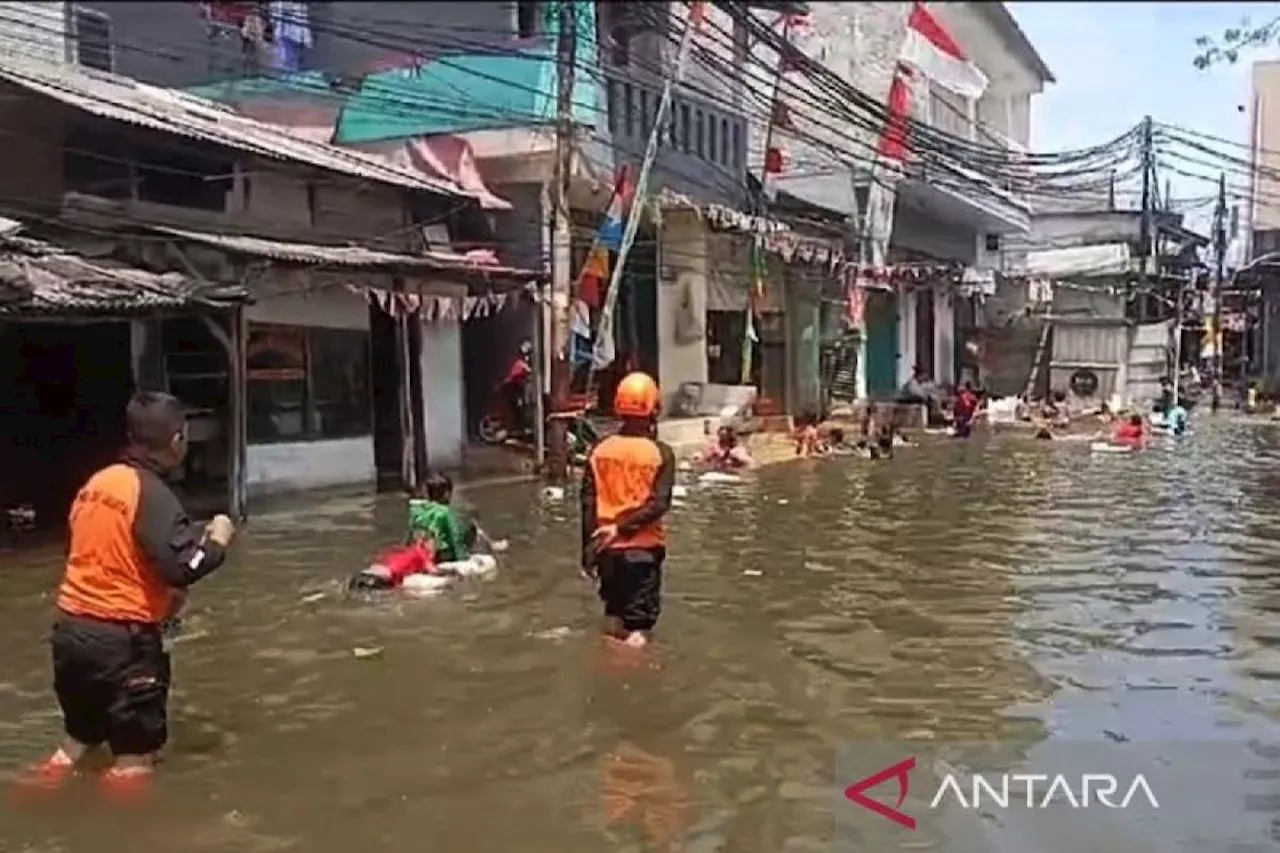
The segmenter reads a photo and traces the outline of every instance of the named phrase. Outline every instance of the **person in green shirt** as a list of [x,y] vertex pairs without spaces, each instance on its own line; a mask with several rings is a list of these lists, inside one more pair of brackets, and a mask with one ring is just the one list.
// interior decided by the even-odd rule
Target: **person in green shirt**
[[468,522],[464,524],[450,504],[454,485],[450,478],[443,474],[432,474],[427,477],[419,493],[409,503],[409,541],[414,542],[420,538],[433,543],[436,564],[465,560],[469,558],[476,542],[478,530],[474,523]]

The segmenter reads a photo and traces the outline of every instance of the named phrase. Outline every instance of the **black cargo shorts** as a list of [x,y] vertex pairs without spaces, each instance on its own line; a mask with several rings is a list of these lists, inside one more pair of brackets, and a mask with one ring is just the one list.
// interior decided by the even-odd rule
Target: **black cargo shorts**
[[665,557],[665,550],[661,548],[606,550],[599,555],[596,562],[599,578],[599,595],[605,606],[605,615],[620,620],[626,631],[651,631],[655,627],[661,612],[662,565]]
[[61,614],[54,625],[51,642],[55,693],[63,714],[66,734],[76,742],[92,747],[106,743],[116,756],[143,756],[159,751],[167,742],[167,707],[171,678],[171,666],[159,626],[134,623],[118,623]]

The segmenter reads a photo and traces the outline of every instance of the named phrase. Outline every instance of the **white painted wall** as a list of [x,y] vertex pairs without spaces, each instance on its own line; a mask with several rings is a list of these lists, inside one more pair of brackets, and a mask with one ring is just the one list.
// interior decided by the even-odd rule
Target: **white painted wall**
[[369,329],[368,304],[363,296],[352,292],[342,286],[345,281],[364,284],[368,283],[367,276],[362,274],[343,276],[332,273],[318,273],[302,278],[280,279],[278,284],[255,291],[256,302],[246,307],[249,322],[271,323],[341,329]]
[[899,319],[898,330],[898,346],[897,381],[900,388],[911,378],[917,357],[916,346],[916,302],[910,291],[900,286],[897,291]]
[[682,382],[706,382],[708,378],[706,341],[678,342],[675,335],[676,322],[686,285],[692,294],[694,312],[705,321],[709,247],[707,230],[697,216],[683,211],[669,211],[664,214],[661,225],[659,251],[660,278],[658,288],[657,321],[659,356],[659,382],[667,402],[671,401]]
[[[375,482],[376,476],[373,440],[371,436],[309,442],[250,444],[247,449],[246,472],[249,495],[255,496]],[[335,274],[316,274],[311,277],[314,286],[302,291],[299,280],[284,280],[259,294],[257,302],[246,308],[249,321],[328,328],[368,330],[369,326],[368,307],[365,299],[341,286],[342,278]]]
[[248,445],[246,471],[250,497],[352,485],[370,484],[376,480],[376,472],[373,441],[370,436],[327,441]]
[[66,8],[68,4],[50,0],[43,2],[0,2],[0,52],[8,56],[39,59],[49,62],[65,62],[68,58],[68,42]]
[[[1044,90],[1044,83],[1005,39],[982,8],[999,4],[971,2],[930,2],[927,7],[991,81],[987,95],[977,104],[943,92],[936,92],[937,100],[949,102],[954,109],[934,103],[927,86],[915,96],[915,116],[969,139],[982,136],[974,130],[973,119],[1024,148],[1030,145],[1030,112],[1032,96]],[[797,33],[792,40],[801,50],[874,99],[885,103],[913,4],[906,2],[824,2],[810,5],[810,25]],[[831,210],[855,212],[848,165],[841,165],[826,146],[815,147],[804,140],[817,138],[866,162],[874,151],[880,128],[855,126],[797,103],[794,109],[796,134],[778,133],[774,140],[790,155],[788,169],[794,176],[782,176],[779,187]],[[764,123],[761,116],[751,124],[751,163],[761,163]],[[753,58],[771,68],[776,61],[772,52],[753,45]]]
[[935,286],[933,290],[934,312],[934,375],[937,382],[949,384],[956,382],[955,361],[955,316],[953,291],[947,286]]
[[[462,352],[462,325],[457,319],[445,319],[423,324],[421,363],[423,387],[423,401],[428,467],[434,470],[460,467],[463,461],[466,439]],[[460,295],[465,296],[465,288]]]
[[[810,25],[793,34],[792,43],[860,90],[881,103],[886,102],[893,74],[906,32],[906,24],[912,5],[907,2],[827,2],[810,4]],[[855,213],[857,209],[849,167],[839,165],[831,149],[848,151],[855,162],[866,162],[875,149],[879,131],[842,120],[798,101],[793,108],[796,133],[777,133],[774,141],[788,154],[788,172],[778,182],[778,187],[836,212]],[[750,163],[759,164],[763,159],[762,143],[765,127],[763,110],[756,110],[756,117],[750,121]],[[752,57],[772,69],[777,60],[773,52],[753,44]],[[804,139],[821,139],[825,145],[815,147]]]

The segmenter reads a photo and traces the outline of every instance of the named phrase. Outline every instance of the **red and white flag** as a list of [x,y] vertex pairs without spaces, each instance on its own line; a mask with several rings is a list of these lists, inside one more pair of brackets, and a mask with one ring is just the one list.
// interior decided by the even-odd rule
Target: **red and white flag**
[[923,5],[916,3],[909,18],[907,34],[900,54],[899,61],[917,70],[928,79],[942,87],[970,99],[980,98],[987,88],[988,80],[981,70],[971,61],[946,30]]

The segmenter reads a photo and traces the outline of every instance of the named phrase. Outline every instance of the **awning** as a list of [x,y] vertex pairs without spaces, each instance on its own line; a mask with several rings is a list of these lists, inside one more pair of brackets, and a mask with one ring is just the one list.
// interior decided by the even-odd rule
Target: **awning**
[[1128,272],[1131,266],[1129,245],[1122,243],[1114,243],[1027,252],[1024,274],[1030,277],[1056,279],[1061,278],[1122,275]]
[[148,230],[216,247],[232,253],[272,259],[294,264],[372,269],[413,269],[445,272],[503,280],[528,282],[539,278],[539,272],[500,265],[491,251],[460,253],[430,250],[417,254],[394,253],[357,246],[336,246],[290,242],[240,234],[232,235],[187,230],[155,225],[145,225]]
[[91,258],[46,241],[22,235],[22,223],[0,217],[0,319],[71,318],[89,316],[96,318],[128,316],[188,308],[226,308],[246,300],[247,293],[239,286],[197,281],[179,273],[154,273],[108,258]]
[[375,157],[328,144],[320,144],[289,133],[279,126],[249,118],[217,103],[176,90],[142,84],[129,78],[64,63],[48,63],[27,57],[0,55],[0,80],[94,116],[196,140],[264,158],[300,164],[362,180],[458,198],[468,197],[456,183],[417,172],[397,169]]
[[[397,169],[451,182],[476,198],[483,208],[490,210],[511,210],[513,206],[488,188],[476,164],[475,152],[468,139],[453,135],[414,137],[342,146],[380,160]],[[340,104],[331,99],[328,103],[317,103],[305,99],[281,100],[277,97],[242,96],[232,102],[237,113],[279,127],[291,135],[314,142],[328,143],[334,138],[341,111]]]
[[410,169],[447,178],[457,183],[477,198],[483,208],[491,210],[512,210],[514,205],[490,191],[480,173],[472,147],[468,140],[451,134],[372,143],[356,146],[359,150],[380,156],[399,168]]

